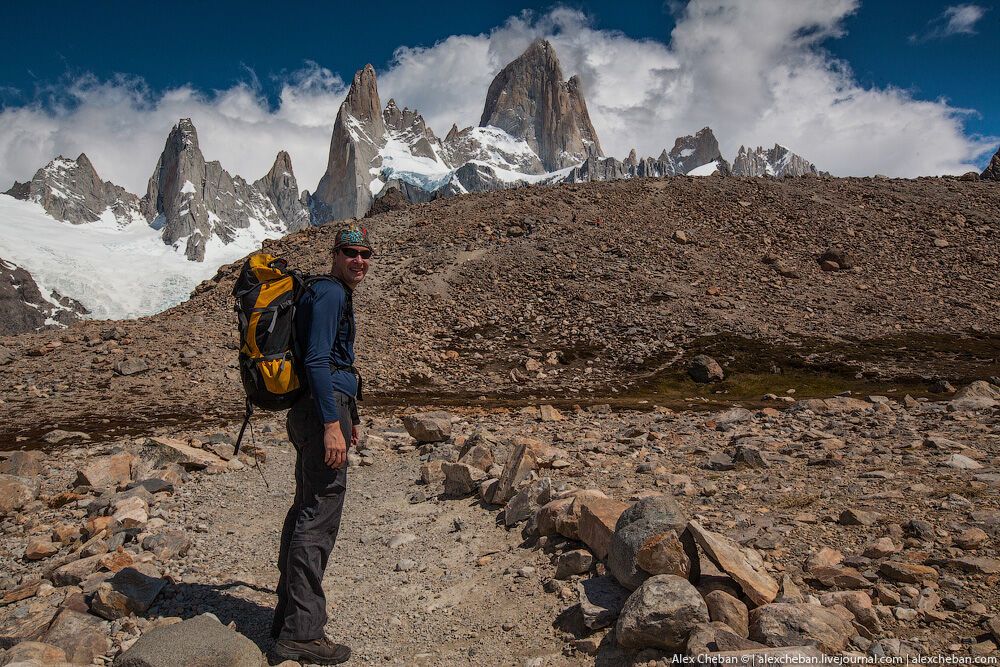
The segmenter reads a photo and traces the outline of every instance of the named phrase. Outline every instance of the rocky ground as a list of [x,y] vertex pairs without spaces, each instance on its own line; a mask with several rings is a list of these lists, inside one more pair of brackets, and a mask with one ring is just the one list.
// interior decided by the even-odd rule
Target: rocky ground
[[[367,419],[363,447],[353,454],[346,518],[327,580],[332,633],[355,646],[357,664],[646,664],[674,652],[812,645],[825,653],[905,656],[938,654],[997,655],[1000,528],[998,407],[1000,389],[981,381],[948,403],[844,398],[799,401],[787,410],[731,408],[720,412],[624,411],[601,405],[562,413],[546,404],[513,410],[423,413],[405,418],[380,414]],[[2,464],[6,518],[1,525],[5,576],[0,641],[12,650],[66,656],[77,664],[108,662],[124,649],[116,664],[160,664],[170,648],[160,629],[208,611],[252,641],[248,646],[233,642],[239,636],[217,623],[188,631],[254,661],[268,651],[278,532],[291,492],[292,453],[277,421],[258,424],[256,445],[267,458],[259,473],[247,455],[231,461],[231,432],[178,433],[92,445],[65,431],[59,451],[10,454]]]
[[[354,454],[346,518],[327,580],[332,634],[355,646],[355,664],[648,664],[673,654],[731,650],[895,656],[946,654],[995,657],[1000,639],[1000,401],[995,251],[1000,193],[992,184],[951,180],[818,179],[766,180],[677,178],[496,192],[408,207],[371,218],[380,255],[358,297],[361,365],[366,377],[365,444]],[[242,409],[229,293],[237,265],[230,265],[176,309],[134,322],[78,322],[67,330],[0,339],[0,632],[1,664],[192,664],[256,665],[267,653],[279,526],[290,500],[292,453],[279,415],[258,414],[255,445],[233,460],[232,443]],[[321,226],[268,245],[307,271],[322,270],[332,231]],[[250,454],[267,457],[259,473]]]

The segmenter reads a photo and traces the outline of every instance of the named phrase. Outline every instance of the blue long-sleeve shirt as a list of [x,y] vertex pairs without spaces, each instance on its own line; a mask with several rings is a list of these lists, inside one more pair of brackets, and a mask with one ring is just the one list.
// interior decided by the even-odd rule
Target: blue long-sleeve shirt
[[297,341],[311,392],[324,423],[339,421],[334,392],[338,391],[355,398],[358,388],[356,375],[347,370],[332,370],[332,365],[352,366],[355,358],[354,351],[355,324],[353,314],[348,308],[347,288],[335,279],[313,281],[299,298],[295,319]]

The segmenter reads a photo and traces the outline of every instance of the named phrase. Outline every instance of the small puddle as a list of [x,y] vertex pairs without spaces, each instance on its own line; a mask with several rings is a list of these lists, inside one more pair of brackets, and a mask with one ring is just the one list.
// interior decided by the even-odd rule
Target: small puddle
[[[608,387],[587,391],[556,394],[530,390],[499,393],[467,392],[445,393],[415,389],[401,392],[371,393],[362,405],[362,411],[383,414],[407,409],[446,408],[460,414],[521,408],[546,403],[561,409],[607,404],[618,409],[650,410],[657,405],[677,410],[714,410],[738,404],[749,407],[784,407],[787,403],[763,400],[764,394],[790,395],[797,399],[834,396],[849,393],[856,396],[881,395],[900,398],[906,395],[947,400],[947,395],[929,393],[930,379],[940,376],[957,386],[1000,374],[1000,335],[971,333],[964,335],[928,334],[893,335],[872,339],[835,341],[802,337],[778,344],[734,335],[706,336],[686,344],[684,358],[671,364],[673,357],[650,361],[630,374],[618,393]],[[171,430],[237,430],[243,415],[243,404],[234,400],[216,405],[211,413],[160,412],[134,413],[126,417],[106,414],[49,422],[18,430],[0,431],[0,451],[30,447],[51,448],[41,438],[54,429],[87,433],[95,443]],[[708,385],[694,383],[685,373],[688,360],[698,354],[707,354],[725,366],[725,381]],[[79,440],[66,440],[65,445],[79,444]],[[257,415],[254,423],[265,420],[264,415]]]

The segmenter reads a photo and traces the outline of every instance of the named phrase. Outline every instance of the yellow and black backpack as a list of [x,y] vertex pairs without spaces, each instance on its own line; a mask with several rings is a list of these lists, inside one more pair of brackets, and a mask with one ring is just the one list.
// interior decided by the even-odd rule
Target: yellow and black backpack
[[246,394],[246,415],[234,450],[237,455],[254,407],[272,411],[290,408],[304,391],[302,371],[296,355],[294,319],[297,299],[310,279],[288,268],[286,260],[262,252],[250,256],[243,265],[232,292],[236,300],[235,308],[239,321],[240,342],[239,363],[242,383]]

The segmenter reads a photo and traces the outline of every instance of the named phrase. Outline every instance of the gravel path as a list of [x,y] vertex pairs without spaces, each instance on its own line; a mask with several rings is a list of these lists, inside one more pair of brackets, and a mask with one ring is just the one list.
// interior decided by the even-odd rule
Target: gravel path
[[[546,665],[592,664],[594,659],[579,655],[571,659],[562,656],[563,634],[551,626],[564,603],[542,589],[542,572],[551,567],[545,553],[520,548],[519,530],[509,532],[497,525],[495,512],[484,511],[475,499],[410,501],[411,494],[419,490],[419,460],[416,452],[400,454],[388,448],[379,451],[372,465],[351,469],[344,521],[325,581],[330,611],[329,635],[354,647],[353,664],[459,665],[464,664],[525,665],[542,656]],[[160,603],[159,613],[189,615],[212,610],[224,623],[232,622],[266,651],[271,647],[268,633],[277,579],[276,559],[280,526],[293,495],[293,450],[287,445],[268,447],[269,460],[263,467],[270,491],[254,469],[207,478],[185,485],[175,498],[172,524],[182,524],[197,534],[191,552],[173,573],[186,583],[175,588],[182,597]],[[386,546],[394,536],[401,546]]]

